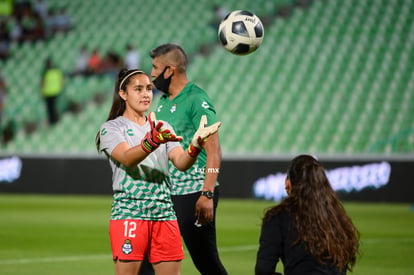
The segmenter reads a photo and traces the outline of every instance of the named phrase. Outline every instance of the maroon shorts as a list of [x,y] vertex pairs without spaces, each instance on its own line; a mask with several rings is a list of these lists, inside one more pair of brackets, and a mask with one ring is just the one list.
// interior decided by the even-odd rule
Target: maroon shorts
[[166,221],[155,221],[135,220],[130,219],[126,220],[110,220],[110,229],[109,231],[113,256],[113,260],[131,260],[142,261],[147,253],[150,263],[155,263],[169,261],[175,261],[184,259],[184,255],[179,227],[176,220]]

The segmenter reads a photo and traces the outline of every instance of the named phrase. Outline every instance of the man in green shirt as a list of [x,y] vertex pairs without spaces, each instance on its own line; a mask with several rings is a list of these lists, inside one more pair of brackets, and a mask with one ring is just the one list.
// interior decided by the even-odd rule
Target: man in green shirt
[[[213,274],[218,275],[227,273],[219,258],[216,242],[215,215],[218,202],[219,188],[217,180],[221,162],[221,151],[218,134],[216,133],[210,136],[193,167],[184,173],[170,165],[170,172],[172,183],[172,197],[181,233],[195,265],[201,274]],[[202,115],[207,117],[207,125],[215,124],[216,120],[216,113],[213,105],[208,95],[199,87],[188,80],[186,73],[188,62],[187,55],[179,45],[168,43],[160,46],[150,51],[150,55],[153,60],[151,76],[155,78],[154,83],[157,89],[164,92],[159,102],[156,112],[157,118],[168,122],[183,139],[180,144],[186,148],[190,144],[195,132],[199,126]]]

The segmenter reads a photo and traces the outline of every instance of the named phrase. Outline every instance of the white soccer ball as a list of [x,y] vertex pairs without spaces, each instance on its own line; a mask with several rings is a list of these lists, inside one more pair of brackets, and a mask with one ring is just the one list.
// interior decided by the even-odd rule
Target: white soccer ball
[[246,55],[255,51],[262,43],[264,35],[264,28],[261,21],[254,13],[243,10],[237,10],[229,13],[220,24],[218,30],[218,37],[221,44],[226,50],[236,55]]

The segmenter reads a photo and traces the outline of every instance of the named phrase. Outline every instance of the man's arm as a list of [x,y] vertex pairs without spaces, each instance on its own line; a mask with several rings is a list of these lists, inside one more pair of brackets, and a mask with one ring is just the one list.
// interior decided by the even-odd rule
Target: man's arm
[[[203,188],[203,191],[214,191],[215,186],[218,176],[221,163],[221,150],[218,133],[215,133],[209,137],[208,141],[205,143],[204,147],[207,156],[205,172],[205,180]],[[210,199],[205,196],[200,196],[196,204],[196,214],[198,218],[198,223],[203,224],[213,220],[214,216],[214,206],[213,199]]]

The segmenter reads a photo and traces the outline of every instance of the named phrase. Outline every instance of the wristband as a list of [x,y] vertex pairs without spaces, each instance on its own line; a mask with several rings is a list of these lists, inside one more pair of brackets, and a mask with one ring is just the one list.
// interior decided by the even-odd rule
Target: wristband
[[159,147],[159,144],[158,144],[151,139],[151,135],[149,131],[144,138],[143,140],[142,138],[141,145],[142,149],[149,154]]
[[198,155],[201,151],[201,149],[198,149],[193,146],[191,142],[190,145],[188,147],[187,151],[190,156],[193,157],[193,158],[198,156]]

